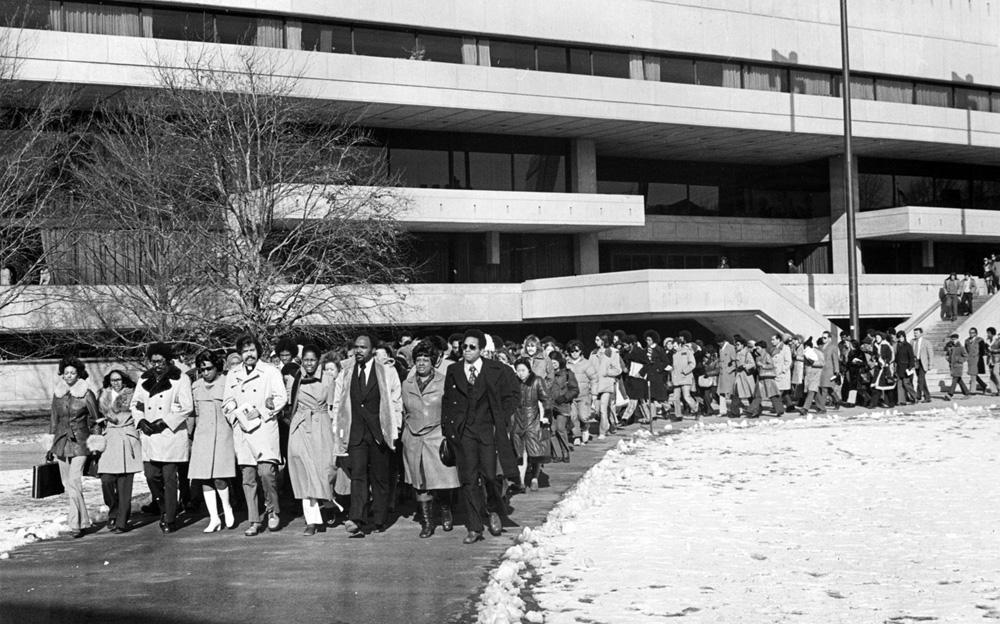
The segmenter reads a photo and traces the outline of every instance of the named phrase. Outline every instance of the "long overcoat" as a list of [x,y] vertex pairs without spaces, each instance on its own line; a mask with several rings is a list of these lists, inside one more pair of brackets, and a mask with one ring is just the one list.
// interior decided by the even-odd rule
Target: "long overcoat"
[[444,436],[441,427],[441,413],[444,394],[445,374],[433,369],[431,378],[423,390],[418,386],[415,368],[402,383],[402,394],[404,426],[402,434],[404,475],[406,482],[420,490],[457,488],[460,484],[457,469],[443,465],[440,459],[440,449]]
[[729,395],[734,391],[736,382],[736,376],[737,356],[735,347],[726,341],[719,349],[719,367],[718,386],[717,390],[720,395]]
[[225,416],[222,409],[225,393],[225,377],[219,376],[209,384],[203,379],[196,380],[192,386],[192,392],[195,420],[195,428],[192,443],[189,471],[189,479],[221,479],[236,477],[236,458],[232,424]]
[[[284,378],[276,367],[259,360],[249,372],[244,365],[234,367],[226,375],[224,399],[224,409],[233,424],[235,450],[238,464],[242,466],[254,466],[259,462],[281,463],[281,453],[278,420],[288,400]],[[260,419],[250,421],[245,428],[236,415],[248,409],[256,409]],[[269,408],[267,399],[271,400]]]
[[[379,419],[382,436],[389,448],[393,448],[400,435],[403,419],[403,411],[400,381],[395,367],[382,365],[377,360],[373,360],[372,368],[375,372],[380,398]],[[350,395],[351,382],[357,375],[357,362],[352,360],[345,364],[336,382],[332,407],[334,432],[334,454],[340,456],[347,456],[351,430],[352,414]]]
[[90,454],[85,441],[95,429],[99,413],[96,399],[86,380],[80,379],[70,387],[61,378],[56,381],[51,408],[51,423],[49,433],[53,435],[53,443],[50,451],[57,457],[67,458],[77,456],[85,456]]
[[158,377],[152,369],[140,376],[140,383],[133,393],[130,408],[137,427],[144,421],[152,423],[162,420],[167,426],[163,431],[149,435],[140,432],[144,461],[171,462],[187,462],[189,458],[190,444],[187,420],[193,410],[190,378],[171,364],[163,375]]
[[103,474],[121,474],[136,473],[142,471],[142,451],[139,432],[136,428],[130,408],[130,404],[134,393],[133,389],[125,387],[115,398],[110,389],[105,389],[101,394],[99,404],[100,410],[105,419],[105,428],[104,435],[106,443],[98,463],[98,473]]

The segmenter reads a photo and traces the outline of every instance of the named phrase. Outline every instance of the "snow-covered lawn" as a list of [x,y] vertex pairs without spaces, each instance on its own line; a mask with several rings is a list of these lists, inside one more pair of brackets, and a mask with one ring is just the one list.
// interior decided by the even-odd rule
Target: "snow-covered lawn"
[[637,622],[832,623],[972,622],[1000,618],[1000,490],[997,457],[1000,452],[1000,413],[982,407],[935,410],[907,416],[877,412],[854,417],[762,422],[752,428],[731,422],[674,436],[634,438],[620,443],[571,490],[537,530],[526,529],[493,574],[480,605],[480,621]]
[[[31,499],[32,469],[0,471],[0,558],[6,559],[12,549],[34,541],[53,538],[69,530],[66,521],[68,505],[64,494],[41,499]],[[107,508],[103,503],[100,479],[84,477],[83,482],[88,511],[93,522],[104,522],[107,518]],[[135,476],[133,487],[133,510],[137,509],[140,502],[150,500],[144,476],[140,473]],[[0,453],[21,444],[28,445],[37,451],[37,436],[29,436],[22,440],[3,442],[5,448]],[[39,464],[43,460],[44,450],[39,453]]]

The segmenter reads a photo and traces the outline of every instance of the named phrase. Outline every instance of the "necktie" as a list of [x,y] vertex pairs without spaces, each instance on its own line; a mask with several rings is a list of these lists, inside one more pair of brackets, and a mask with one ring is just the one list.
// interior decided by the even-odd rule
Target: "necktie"
[[476,370],[475,366],[470,366],[468,376],[469,385],[472,386],[475,384],[477,377]]
[[359,369],[359,383],[362,388],[366,385],[365,372],[365,367],[363,364]]

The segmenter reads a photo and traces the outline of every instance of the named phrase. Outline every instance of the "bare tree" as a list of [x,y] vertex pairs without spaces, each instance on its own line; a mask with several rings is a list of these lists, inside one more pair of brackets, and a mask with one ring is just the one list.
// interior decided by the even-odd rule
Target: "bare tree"
[[159,89],[106,112],[98,147],[80,176],[87,181],[87,198],[92,210],[137,240],[163,241],[156,253],[103,254],[105,266],[122,256],[142,268],[126,296],[106,287],[89,289],[87,307],[120,342],[134,344],[155,339],[186,340],[209,346],[226,341],[233,332],[250,330],[267,342],[292,330],[302,334],[337,334],[345,326],[368,322],[383,308],[400,305],[410,273],[401,247],[404,236],[394,217],[404,200],[389,185],[380,150],[372,150],[368,136],[307,97],[294,70],[281,66],[267,50],[243,50],[230,54],[190,56],[179,62],[156,61]]

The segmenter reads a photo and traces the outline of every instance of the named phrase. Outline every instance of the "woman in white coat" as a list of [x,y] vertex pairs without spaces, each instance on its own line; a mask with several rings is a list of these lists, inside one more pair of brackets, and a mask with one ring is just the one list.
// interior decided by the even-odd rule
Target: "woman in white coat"
[[218,510],[221,501],[226,528],[234,528],[235,520],[230,497],[229,480],[236,476],[236,459],[234,447],[232,426],[223,413],[225,378],[222,373],[222,360],[207,350],[196,355],[195,362],[199,377],[192,385],[195,424],[188,478],[202,482],[202,492],[210,518],[209,524],[203,531],[207,533],[221,530],[223,523]]
[[[242,365],[231,368],[226,377],[223,409],[233,426],[237,463],[241,469],[244,495],[246,500],[250,525],[244,533],[248,537],[257,535],[262,531],[265,516],[268,530],[277,531],[280,527],[280,510],[277,483],[278,466],[281,462],[279,430],[277,419],[287,402],[287,394],[283,377],[277,368],[260,360],[261,346],[251,335],[243,335],[236,341],[236,348],[242,357]],[[265,505],[263,516],[259,508],[258,487],[264,490]]]
[[141,439],[145,474],[148,486],[161,512],[160,528],[165,534],[175,532],[178,501],[178,463],[188,462],[190,449],[187,420],[193,410],[190,379],[171,363],[172,355],[170,347],[162,343],[156,343],[147,348],[147,358],[151,367],[140,377],[140,383],[134,392],[130,408],[137,427],[141,433]]

